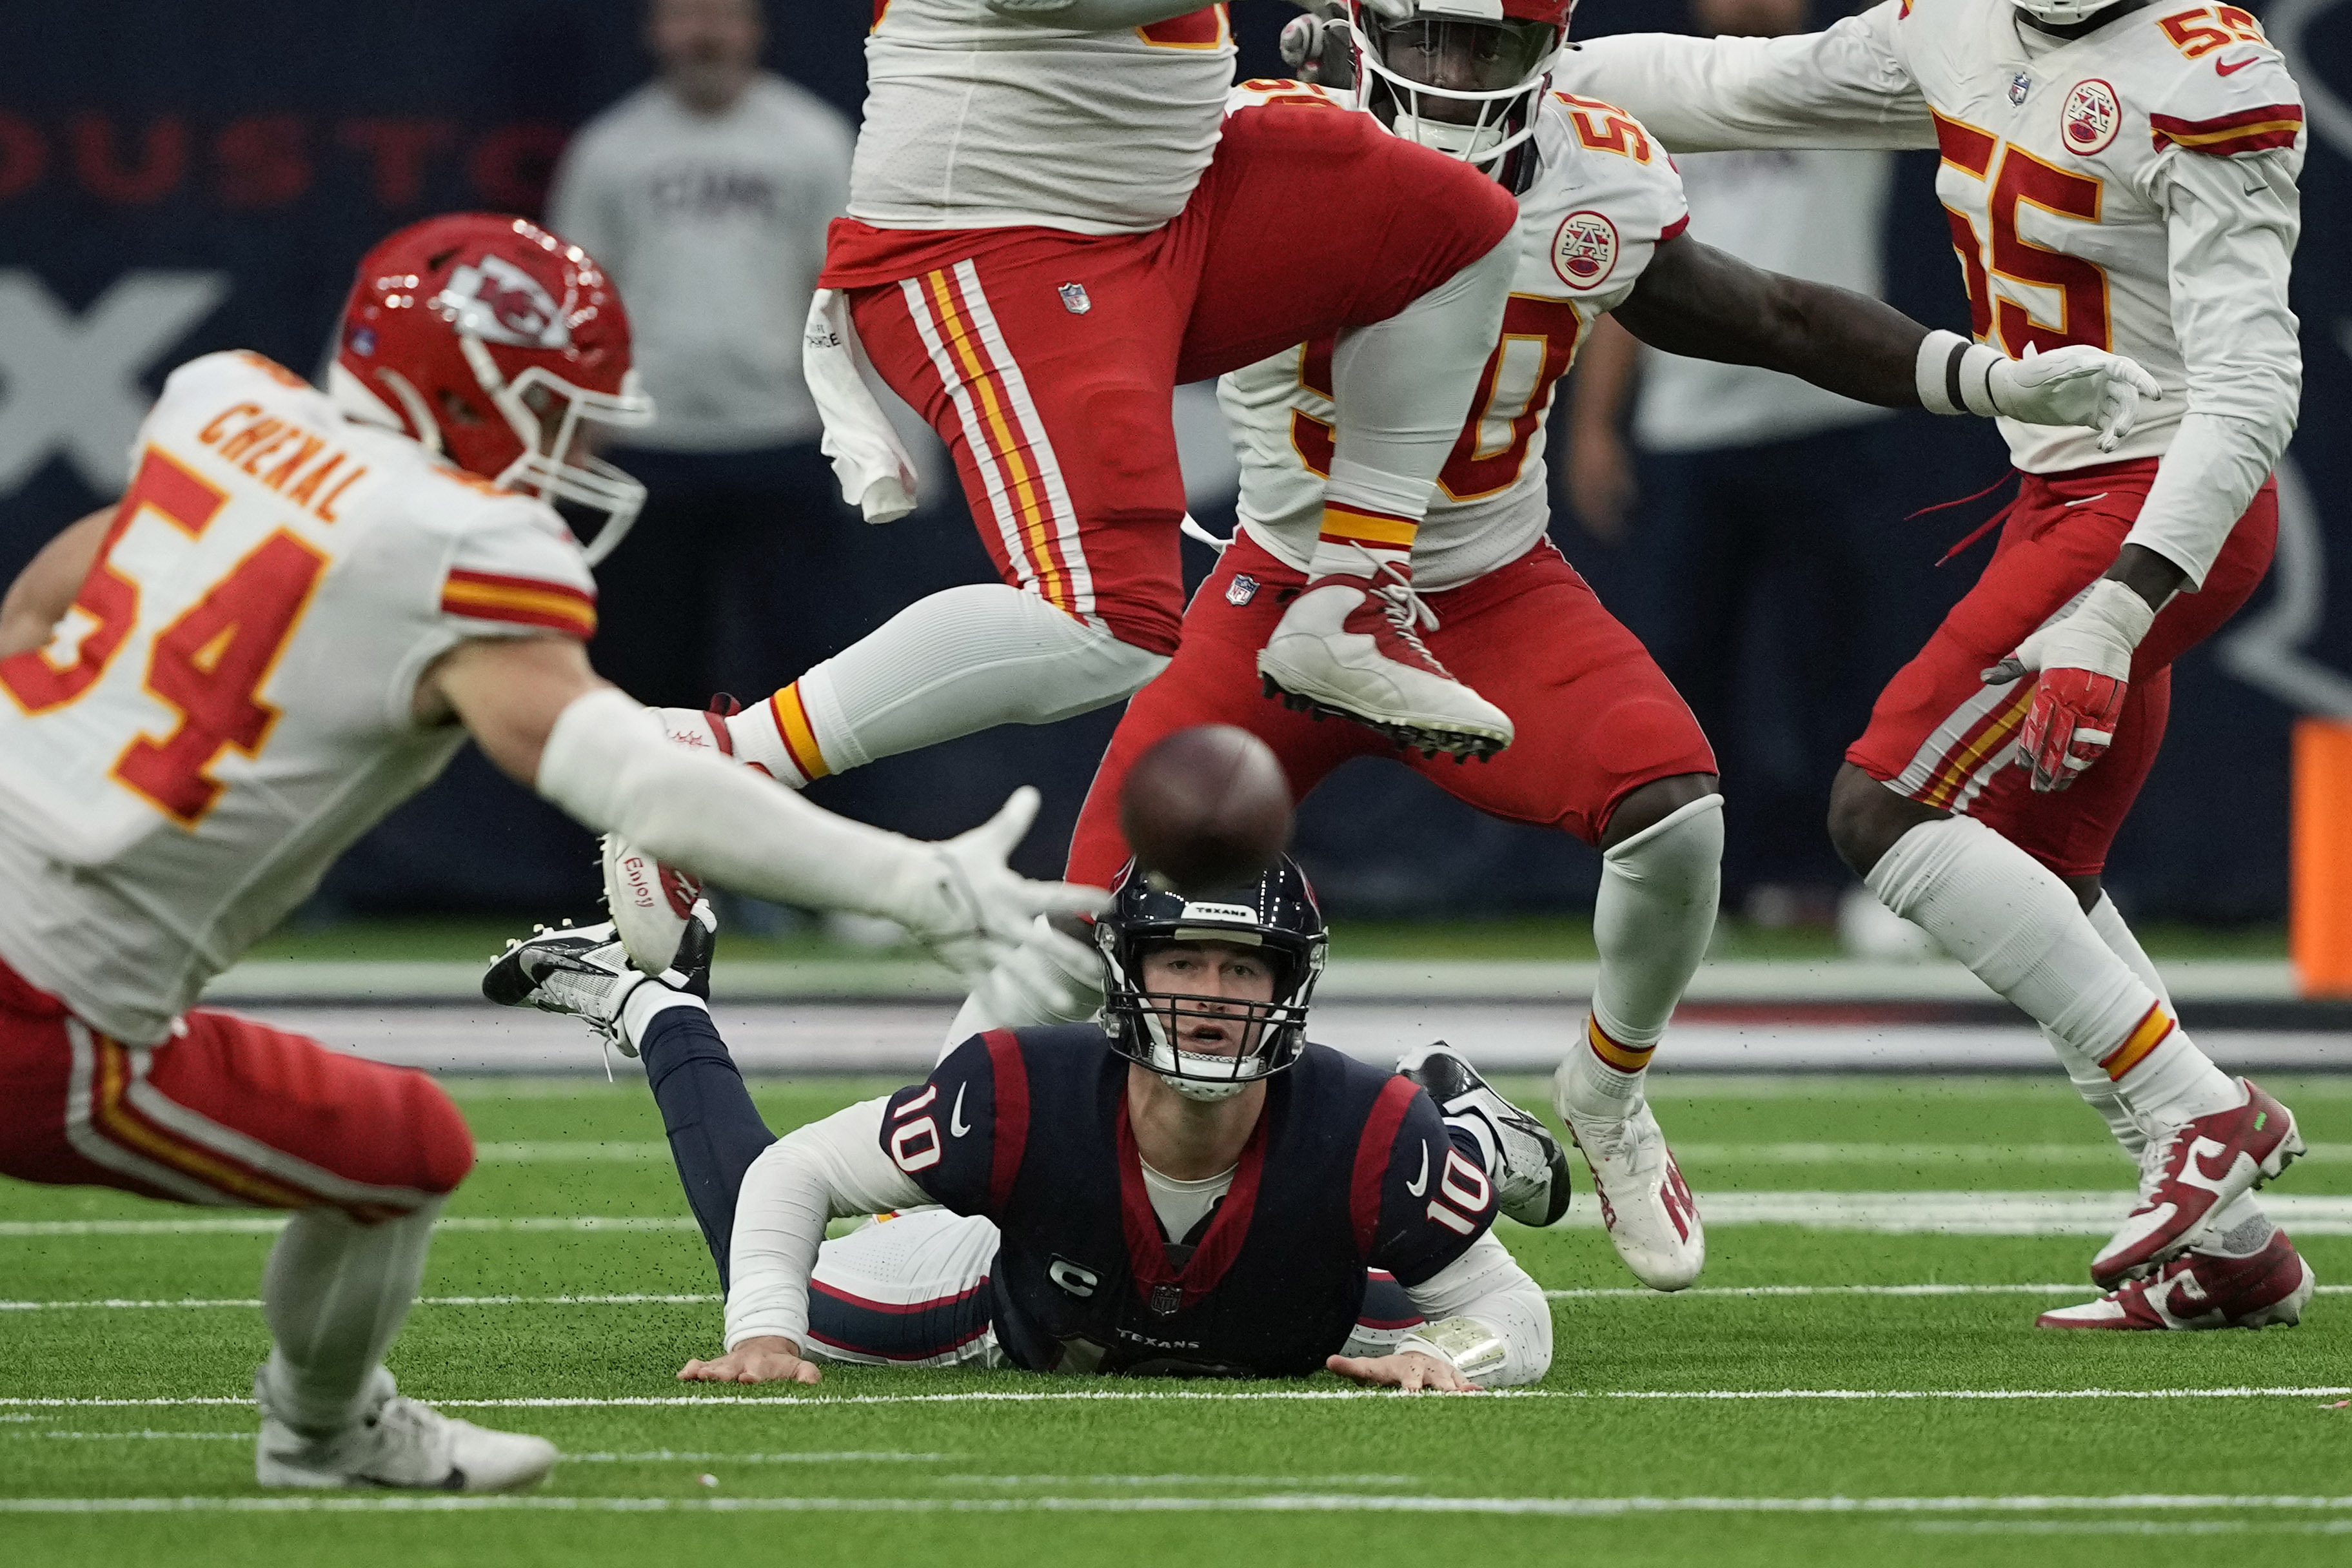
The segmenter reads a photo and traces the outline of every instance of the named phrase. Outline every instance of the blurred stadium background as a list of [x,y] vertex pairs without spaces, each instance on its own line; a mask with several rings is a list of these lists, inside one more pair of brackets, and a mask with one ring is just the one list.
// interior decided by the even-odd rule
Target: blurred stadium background
[[[571,131],[647,77],[637,0],[422,0],[369,17],[274,0],[220,13],[158,0],[112,0],[103,7],[8,7],[0,24],[0,572],[12,574],[53,531],[117,489],[127,439],[163,372],[197,352],[248,346],[303,370],[320,367],[354,259],[387,229],[437,209],[500,208],[535,215]],[[2282,474],[2284,530],[2270,584],[2228,632],[2179,666],[2168,748],[2109,866],[2110,888],[2179,973],[2181,999],[2224,1058],[2327,1062],[2341,1008],[2302,1000],[2284,954],[2290,900],[2290,734],[2301,717],[2352,721],[2352,4],[2282,0],[2263,13],[2305,88],[2313,131],[2297,284],[2307,369],[2302,433]],[[1304,809],[1297,848],[1342,925],[1332,1000],[1365,1008],[1366,1050],[1438,1026],[1465,1030],[1463,1003],[1499,1008],[1486,1055],[1541,1066],[1572,1021],[1597,861],[1567,838],[1487,821],[1399,770],[1357,763]],[[525,917],[590,916],[597,894],[586,836],[472,756],[359,846],[264,957],[226,978],[221,994],[362,1048],[457,1063],[495,1036],[494,1060],[529,1065],[554,1037],[462,1007],[492,936]],[[1829,919],[1841,877],[1814,816],[1733,829],[1723,938],[1670,1055],[1685,1065],[1799,1065],[1819,1054],[1822,1023],[1846,1024],[1851,1065],[2043,1066],[2038,1045],[1957,969],[1843,961]],[[762,1005],[752,1037],[809,1065],[928,1056],[937,973],[752,910],[729,946],[731,996]],[[1863,690],[1874,691],[1973,577],[1979,557],[1934,564],[1996,501],[1908,515],[1977,492],[2004,471],[1990,426],[1913,413],[1886,427],[1897,452],[1871,569],[1888,589],[1864,606]],[[827,806],[920,835],[960,831],[1026,780],[1048,801],[1023,863],[1053,873],[1114,712],[1038,730],[1000,730],[820,784]],[[953,486],[935,466],[919,515],[884,530],[845,522],[840,580],[782,584],[774,615],[821,597],[888,610],[989,570]],[[1887,296],[1923,321],[1966,328],[1928,153],[1901,159],[1887,218]],[[1766,624],[1743,666],[1736,721],[1758,731],[1729,791],[1824,794],[1836,757],[1776,744],[1797,695]],[[769,5],[769,64],[855,117],[862,97],[864,5]],[[1182,401],[1194,513],[1213,529],[1230,526],[1232,474],[1212,403]],[[1562,517],[1554,537],[1608,599],[1618,593],[1643,536],[1607,545]],[[1579,35],[1688,24],[1679,0],[1585,0]],[[1271,42],[1286,9],[1252,0],[1236,16],[1245,74],[1278,74]],[[755,699],[798,671],[777,666],[740,696]],[[392,1000],[448,1004],[426,1013],[385,1010]]]

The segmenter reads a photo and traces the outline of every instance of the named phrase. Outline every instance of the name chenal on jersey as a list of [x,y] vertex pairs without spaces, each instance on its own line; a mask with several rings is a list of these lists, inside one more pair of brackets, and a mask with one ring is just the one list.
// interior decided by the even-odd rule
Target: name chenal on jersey
[[[1460,586],[1526,553],[1546,532],[1550,510],[1543,456],[1550,402],[1592,322],[1629,295],[1661,241],[1678,235],[1689,222],[1679,174],[1664,149],[1632,115],[1599,99],[1552,92],[1542,99],[1532,145],[1540,168],[1518,200],[1517,263],[1497,345],[1482,375],[1470,417],[1439,477],[1438,491],[1415,542],[1415,585],[1432,591]],[[1315,546],[1335,435],[1329,339],[1286,350],[1222,378],[1218,398],[1233,429],[1241,471],[1240,519],[1252,537],[1284,562],[1304,570]],[[1345,99],[1321,88],[1292,81],[1255,80],[1234,89],[1228,114],[1275,102],[1318,102],[1356,112]]]

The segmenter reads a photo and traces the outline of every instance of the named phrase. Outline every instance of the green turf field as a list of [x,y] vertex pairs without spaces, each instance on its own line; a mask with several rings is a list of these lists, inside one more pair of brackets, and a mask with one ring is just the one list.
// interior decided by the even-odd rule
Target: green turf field
[[[682,1388],[670,1376],[683,1359],[717,1349],[719,1309],[641,1084],[483,1079],[457,1085],[482,1149],[392,1363],[407,1392],[559,1441],[568,1456],[545,1490],[520,1500],[265,1498],[253,1488],[248,1378],[266,1344],[257,1312],[233,1304],[255,1294],[266,1231],[128,1231],[118,1222],[238,1222],[98,1193],[0,1186],[0,1563],[702,1563],[1009,1564],[1586,1561],[1612,1564],[2080,1563],[2138,1549],[2200,1550],[2141,1534],[2214,1534],[2231,1554],[2283,1546],[2299,1562],[2352,1561],[2352,1303],[2324,1294],[2298,1330],[2166,1336],[2044,1334],[2031,1319],[2083,1275],[2092,1237],[1845,1233],[1717,1223],[1703,1290],[1673,1299],[1635,1291],[1597,1228],[1504,1232],[1556,1301],[1559,1353],[1549,1380],[1527,1394],[1472,1396],[1354,1395],[1330,1378],[1297,1385],[1197,1385],[836,1369],[807,1397]],[[2121,1191],[2128,1173],[2063,1083],[1983,1079],[1665,1081],[1654,1096],[1698,1194],[1864,1193]],[[2315,1146],[2279,1191],[2352,1196],[2352,1080],[2275,1080]],[[826,1112],[876,1085],[766,1083],[760,1099],[779,1127]],[[2352,1281],[2352,1237],[2303,1240],[2323,1283]]]

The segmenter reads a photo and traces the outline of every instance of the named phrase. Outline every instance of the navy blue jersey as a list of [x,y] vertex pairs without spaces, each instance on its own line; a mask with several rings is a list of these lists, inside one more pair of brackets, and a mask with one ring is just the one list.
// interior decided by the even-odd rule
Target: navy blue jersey
[[927,1082],[892,1095],[880,1134],[885,1150],[933,1199],[959,1213],[987,1216],[1002,1230],[1001,1250],[990,1275],[992,1317],[1000,1344],[1014,1364],[1034,1370],[1253,1376],[1306,1375],[1343,1347],[1360,1312],[1368,1266],[1417,1286],[1458,1259],[1494,1219],[1495,1192],[1466,1133],[1457,1142],[1425,1093],[1409,1081],[1313,1043],[1269,1083],[1263,1114],[1220,1205],[1184,1238],[1165,1236],[1150,1201],[1125,1105],[1129,1066],[1097,1026],[1078,1025],[976,1035],[943,1060]]

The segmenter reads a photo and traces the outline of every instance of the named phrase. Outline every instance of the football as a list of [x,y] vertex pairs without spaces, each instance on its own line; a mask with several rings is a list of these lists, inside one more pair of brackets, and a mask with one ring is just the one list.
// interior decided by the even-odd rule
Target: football
[[1158,742],[1138,760],[1126,779],[1120,800],[1120,826],[1140,866],[1183,894],[1205,893],[1255,878],[1285,851],[1293,825],[1293,808],[1286,779],[1273,752],[1258,738],[1234,726],[1212,725],[1183,729]]

